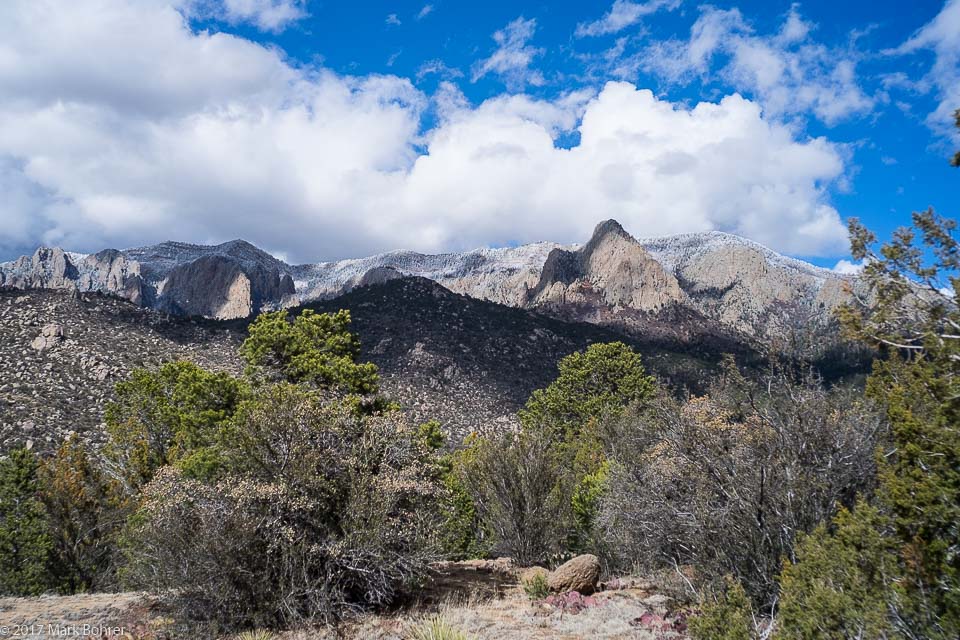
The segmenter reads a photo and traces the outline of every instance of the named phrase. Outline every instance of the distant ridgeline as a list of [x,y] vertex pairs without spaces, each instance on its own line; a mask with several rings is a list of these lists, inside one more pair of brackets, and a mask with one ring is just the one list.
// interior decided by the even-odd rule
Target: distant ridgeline
[[833,311],[860,286],[857,279],[780,255],[752,241],[725,233],[711,232],[642,240],[634,239],[613,219],[599,224],[588,242],[581,246],[562,246],[550,243],[432,255],[401,251],[364,258],[314,264],[290,265],[240,239],[211,247],[174,242],[121,251],[110,249],[88,255],[70,253],[58,248],[39,248],[33,255],[0,265],[0,286],[28,289],[46,288],[111,293],[141,306],[180,315],[222,319],[245,318],[260,311],[331,299],[358,287],[407,276],[426,277],[456,293],[509,306],[532,310],[561,319],[594,323],[631,335],[689,342],[715,338],[768,344],[801,330],[807,332],[831,328]]

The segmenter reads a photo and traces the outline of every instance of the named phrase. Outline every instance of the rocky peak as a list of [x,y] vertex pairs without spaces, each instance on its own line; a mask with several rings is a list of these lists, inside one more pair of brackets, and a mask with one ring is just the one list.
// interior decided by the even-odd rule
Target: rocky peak
[[170,241],[146,247],[81,256],[43,247],[34,254],[0,266],[0,284],[20,288],[59,288],[109,292],[145,306],[222,319],[239,317],[265,309],[333,298],[359,287],[407,276],[425,277],[456,293],[511,306],[538,310],[558,317],[613,326],[637,334],[661,329],[686,335],[720,331],[762,339],[781,334],[798,324],[830,324],[832,310],[845,300],[856,280],[776,253],[752,241],[719,231],[637,240],[615,220],[600,222],[584,246],[545,243],[432,255],[401,250],[369,257],[314,264],[289,265],[242,239],[209,246]]
[[81,269],[77,279],[76,288],[82,291],[106,291],[114,293],[129,300],[135,304],[140,305],[144,303],[144,284],[140,272],[140,265],[135,261],[130,260],[121,252],[114,249],[107,249],[85,257],[81,262]]
[[533,306],[557,307],[570,306],[601,305],[644,312],[657,311],[683,299],[683,293],[676,278],[668,272],[615,220],[608,220],[598,225],[588,243],[575,251],[556,249],[550,253],[542,271],[540,281],[531,293],[529,303]]
[[208,246],[170,241],[151,246],[125,250],[108,249],[89,255],[69,254],[59,248],[40,248],[30,257],[24,256],[11,263],[0,264],[0,285],[23,289],[74,289],[81,292],[94,291],[113,294],[140,305],[185,315],[197,315],[220,319],[245,317],[265,307],[276,307],[297,302],[295,284],[288,265],[244,240],[234,240],[219,245]]
[[73,288],[73,281],[77,275],[77,269],[67,254],[61,248],[38,247],[31,257],[23,256],[8,265],[8,269],[0,269],[0,285],[10,286],[25,289],[33,288],[68,289]]
[[387,266],[380,266],[371,268],[361,278],[358,286],[369,286],[377,284],[382,284],[391,280],[403,278],[403,274],[395,268]]
[[637,242],[622,226],[619,222],[613,219],[609,219],[600,223],[596,226],[590,239],[583,248],[583,252],[587,254],[591,253],[595,250],[596,246],[611,238],[619,238],[631,243],[637,244]]

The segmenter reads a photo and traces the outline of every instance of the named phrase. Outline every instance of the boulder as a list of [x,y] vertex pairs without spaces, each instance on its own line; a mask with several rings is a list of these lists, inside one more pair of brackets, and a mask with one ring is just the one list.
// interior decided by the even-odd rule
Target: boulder
[[576,557],[563,564],[550,574],[548,582],[551,591],[560,593],[572,591],[576,591],[585,595],[593,593],[596,589],[601,571],[599,559],[595,555],[585,554]]
[[43,327],[40,334],[31,343],[31,347],[39,351],[46,349],[55,345],[63,339],[64,333],[62,325],[52,323]]

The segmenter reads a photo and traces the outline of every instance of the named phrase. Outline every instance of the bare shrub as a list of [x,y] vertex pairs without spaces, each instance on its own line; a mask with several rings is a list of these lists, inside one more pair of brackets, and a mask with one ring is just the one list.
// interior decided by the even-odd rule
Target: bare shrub
[[546,430],[533,428],[517,433],[506,433],[474,441],[469,448],[459,455],[458,470],[482,520],[493,532],[498,544],[494,550],[508,554],[522,565],[527,566],[541,562],[562,551],[568,532],[566,524],[571,520],[568,472],[560,462],[556,446]]
[[811,375],[801,377],[775,367],[761,380],[749,383],[730,367],[708,397],[693,397],[680,401],[665,395],[615,424],[607,435],[612,461],[608,489],[602,500],[598,524],[607,540],[608,563],[626,569],[637,563],[644,569],[693,565],[707,582],[729,574],[739,579],[754,600],[770,605],[776,594],[776,578],[784,557],[792,558],[795,537],[831,517],[839,505],[850,505],[858,493],[872,491],[875,480],[875,451],[886,429],[875,409],[853,390],[827,389]]
[[317,394],[284,384],[266,389],[240,409],[235,432],[223,436],[230,472],[214,483],[187,478],[180,471],[167,466],[144,488],[143,501],[126,535],[126,550],[130,563],[127,578],[135,586],[163,594],[187,619],[225,623],[227,628],[284,626],[308,619],[331,623],[352,612],[379,608],[396,602],[426,575],[435,556],[433,532],[436,528],[437,473],[433,455],[398,413],[364,417],[340,403],[329,403]]

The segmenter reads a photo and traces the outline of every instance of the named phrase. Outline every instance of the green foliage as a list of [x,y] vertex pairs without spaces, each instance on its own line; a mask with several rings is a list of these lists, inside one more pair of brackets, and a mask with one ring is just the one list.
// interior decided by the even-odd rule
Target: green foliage
[[163,465],[175,464],[191,477],[213,477],[221,464],[216,445],[219,433],[232,417],[238,405],[247,392],[246,385],[228,374],[209,372],[190,362],[165,363],[158,371],[136,369],[129,379],[116,385],[116,400],[108,406],[105,415],[110,442],[106,452],[116,468],[116,474],[131,495],[151,478],[156,470]]
[[455,462],[442,477],[445,492],[442,509],[443,513],[443,522],[441,530],[441,544],[445,557],[458,560],[484,557],[490,552],[492,534],[490,530],[481,518],[474,500],[457,469]]
[[550,593],[548,574],[545,570],[533,570],[530,575],[522,580],[522,587],[524,592],[531,601],[540,601],[545,599]]
[[[521,432],[474,439],[456,458],[453,472],[457,477],[451,487],[458,498],[454,522],[463,523],[453,530],[479,532],[523,564],[530,564],[571,550],[588,551],[593,543],[592,529],[599,500],[604,490],[607,470],[602,443],[602,425],[621,416],[626,409],[650,399],[656,384],[645,372],[639,356],[623,343],[594,344],[585,351],[572,354],[560,361],[558,378],[546,388],[533,393],[520,415]],[[473,523],[476,516],[481,524],[479,528]]]
[[607,489],[607,483],[609,476],[610,464],[607,460],[600,464],[597,470],[582,477],[574,487],[571,500],[572,504],[573,519],[575,528],[571,548],[575,551],[585,550],[590,541],[603,495]]
[[519,415],[524,428],[544,426],[551,430],[558,440],[570,440],[589,423],[617,417],[630,405],[650,398],[655,390],[655,380],[646,374],[639,355],[623,342],[593,344],[584,352],[575,352],[560,361],[558,378],[546,388],[534,392]]
[[469,640],[468,636],[451,625],[441,616],[436,616],[411,628],[405,636],[405,640]]
[[732,578],[727,578],[723,589],[718,592],[712,592],[701,602],[701,613],[690,620],[689,627],[692,637],[696,640],[748,640],[757,638],[752,605],[742,585]]
[[0,594],[29,596],[42,593],[53,587],[49,569],[53,546],[50,538],[46,512],[39,496],[38,461],[30,451],[24,448],[11,450],[9,457],[0,461]]
[[427,448],[434,451],[438,451],[442,449],[446,443],[446,437],[438,420],[432,420],[420,425],[418,429],[418,436],[423,442]]
[[[461,475],[463,466],[471,457],[471,449],[467,448],[438,457],[438,479],[443,488],[441,503],[442,523],[440,527],[440,545],[445,558],[460,560],[485,557],[490,549],[490,532],[480,518],[474,500],[464,483]],[[417,430],[417,438],[430,451],[439,453],[446,445],[446,437],[438,421],[432,420],[420,425]]]
[[[893,622],[907,637],[952,638],[960,636],[960,452],[960,339],[960,308],[956,305],[960,288],[960,244],[955,237],[957,222],[942,218],[930,210],[913,214],[914,227],[897,229],[891,242],[874,251],[875,236],[855,220],[850,223],[852,254],[866,263],[863,276],[874,294],[870,304],[853,304],[844,309],[841,317],[848,332],[890,353],[888,360],[876,364],[867,392],[884,406],[893,431],[893,448],[880,460],[877,505],[893,524],[885,533],[896,552],[898,571],[885,570],[885,575],[898,575],[884,583]],[[852,518],[859,518],[864,509],[857,509]]]
[[291,322],[287,320],[287,311],[266,312],[259,315],[249,328],[249,336],[241,346],[240,354],[248,363],[248,373],[274,381],[282,380],[348,394],[367,395],[376,393],[378,386],[378,374],[374,364],[356,362],[360,349],[359,340],[349,332],[350,316],[349,311],[341,310],[334,314],[318,314],[307,308]]
[[895,537],[899,542],[904,592],[898,606],[898,615],[905,619],[907,626],[933,638],[960,637],[960,430],[960,403],[956,400],[960,387],[953,379],[960,367],[950,366],[929,351],[909,364],[896,358],[877,366],[868,391],[880,397],[885,394],[888,415],[893,427],[896,454],[881,461],[879,501],[893,517]]
[[[551,476],[555,484],[552,488],[541,487],[537,490],[547,502],[540,508],[550,508],[555,523],[544,532],[550,534],[540,542],[556,551],[592,551],[592,529],[597,503],[604,487],[605,461],[601,434],[603,425],[619,418],[630,406],[637,406],[651,398],[656,388],[655,380],[646,374],[639,355],[623,342],[593,344],[582,352],[576,352],[560,360],[558,378],[546,388],[535,391],[519,414],[522,427],[521,441],[545,447],[535,458],[542,471],[536,474],[541,480]],[[513,446],[510,442],[489,443],[492,451]],[[564,543],[545,542],[559,531],[563,533]],[[488,454],[494,456],[501,455],[504,461],[511,459],[512,451]],[[529,469],[520,472],[524,461],[514,461],[518,473],[530,473]],[[497,493],[504,497],[511,492],[502,487]],[[556,500],[567,500],[566,504],[558,504]]]
[[823,524],[809,535],[802,537],[797,546],[795,563],[787,563],[781,576],[781,601],[777,622],[779,640],[803,640],[901,637],[894,630],[889,617],[890,606],[894,603],[895,593],[890,587],[899,581],[897,560],[891,540],[886,535],[890,525],[889,520],[873,506],[861,501],[853,513],[842,510],[835,519],[832,533]]
[[122,512],[118,507],[118,498],[115,486],[106,479],[101,470],[91,459],[86,448],[78,437],[74,436],[64,442],[55,455],[42,463],[37,471],[41,498],[46,510],[53,549],[52,577],[59,591],[69,593],[104,589],[113,586],[115,536],[122,522]]
[[530,429],[515,433],[505,433],[473,440],[458,461],[457,472],[472,500],[483,526],[491,532],[495,543],[522,565],[534,564],[564,550],[571,517],[569,470],[560,463],[555,444],[544,430]]
[[222,472],[216,479],[192,479],[176,468],[164,467],[144,489],[141,505],[125,532],[124,548],[129,564],[124,575],[129,585],[163,595],[186,619],[217,622],[226,627],[286,626],[309,618],[332,623],[348,612],[383,607],[393,603],[426,576],[435,557],[440,467],[435,452],[426,447],[416,428],[405,423],[400,412],[371,416],[355,412],[347,403],[331,401],[325,393],[301,386],[282,383],[261,387],[241,403],[218,444],[223,462]]

